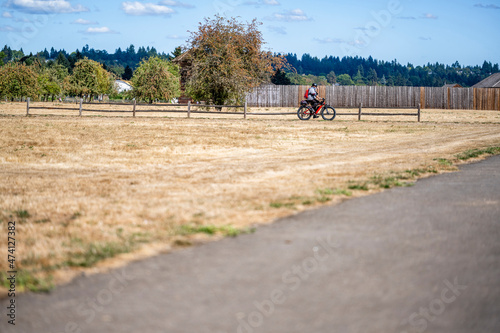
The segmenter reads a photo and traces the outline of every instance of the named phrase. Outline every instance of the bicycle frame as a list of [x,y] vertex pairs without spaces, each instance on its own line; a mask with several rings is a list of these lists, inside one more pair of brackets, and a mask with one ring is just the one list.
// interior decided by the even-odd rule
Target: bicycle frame
[[[322,101],[318,106],[317,110],[312,114],[315,115],[319,114],[323,107],[324,108],[326,104],[326,101],[324,97]],[[310,105],[308,105],[310,110],[311,108],[314,111],[313,107]]]

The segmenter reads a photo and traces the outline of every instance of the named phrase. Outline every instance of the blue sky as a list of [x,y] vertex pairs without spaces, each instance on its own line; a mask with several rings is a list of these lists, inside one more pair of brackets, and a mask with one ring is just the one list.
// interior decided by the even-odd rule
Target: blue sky
[[6,44],[15,49],[23,48],[24,52],[35,52],[52,47],[72,52],[87,44],[92,48],[113,52],[119,47],[125,49],[131,44],[138,46],[154,46],[159,52],[171,52],[176,46],[185,45],[190,31],[195,31],[204,18],[213,16],[218,13],[230,17],[240,17],[240,21],[250,21],[255,18],[262,23],[261,29],[267,48],[275,52],[295,53],[300,57],[304,52],[320,58],[327,55],[372,57],[376,59],[418,65],[437,62],[448,64],[458,61],[463,65],[481,65],[485,60],[500,64],[500,0],[347,0],[316,1],[254,0],[210,0],[206,1],[184,0],[107,1],[100,0],[0,0],[0,47]]

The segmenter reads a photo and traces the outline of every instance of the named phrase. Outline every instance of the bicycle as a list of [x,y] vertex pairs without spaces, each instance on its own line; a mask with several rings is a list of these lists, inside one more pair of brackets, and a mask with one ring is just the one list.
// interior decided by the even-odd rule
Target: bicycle
[[315,112],[313,108],[306,100],[302,101],[300,106],[297,112],[298,118],[301,120],[309,120],[312,116],[320,113],[323,119],[331,121],[335,118],[336,114],[335,109],[331,106],[326,104],[325,98],[323,98],[321,103]]

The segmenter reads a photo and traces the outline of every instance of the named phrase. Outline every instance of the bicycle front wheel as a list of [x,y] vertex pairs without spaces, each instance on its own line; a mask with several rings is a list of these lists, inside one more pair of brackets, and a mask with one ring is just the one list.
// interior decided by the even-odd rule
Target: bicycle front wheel
[[302,120],[308,120],[311,118],[312,114],[311,110],[309,107],[305,106],[302,106],[298,109],[297,114],[299,119]]
[[325,106],[321,112],[322,118],[325,120],[329,120],[329,121],[333,120],[336,116],[336,112],[334,108],[330,106]]

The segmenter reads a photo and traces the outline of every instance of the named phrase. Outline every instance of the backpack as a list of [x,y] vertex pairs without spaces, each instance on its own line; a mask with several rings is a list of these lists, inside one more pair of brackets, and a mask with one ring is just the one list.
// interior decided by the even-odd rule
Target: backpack
[[311,88],[308,88],[305,93],[304,96],[305,99],[308,99],[309,95],[309,89]]

